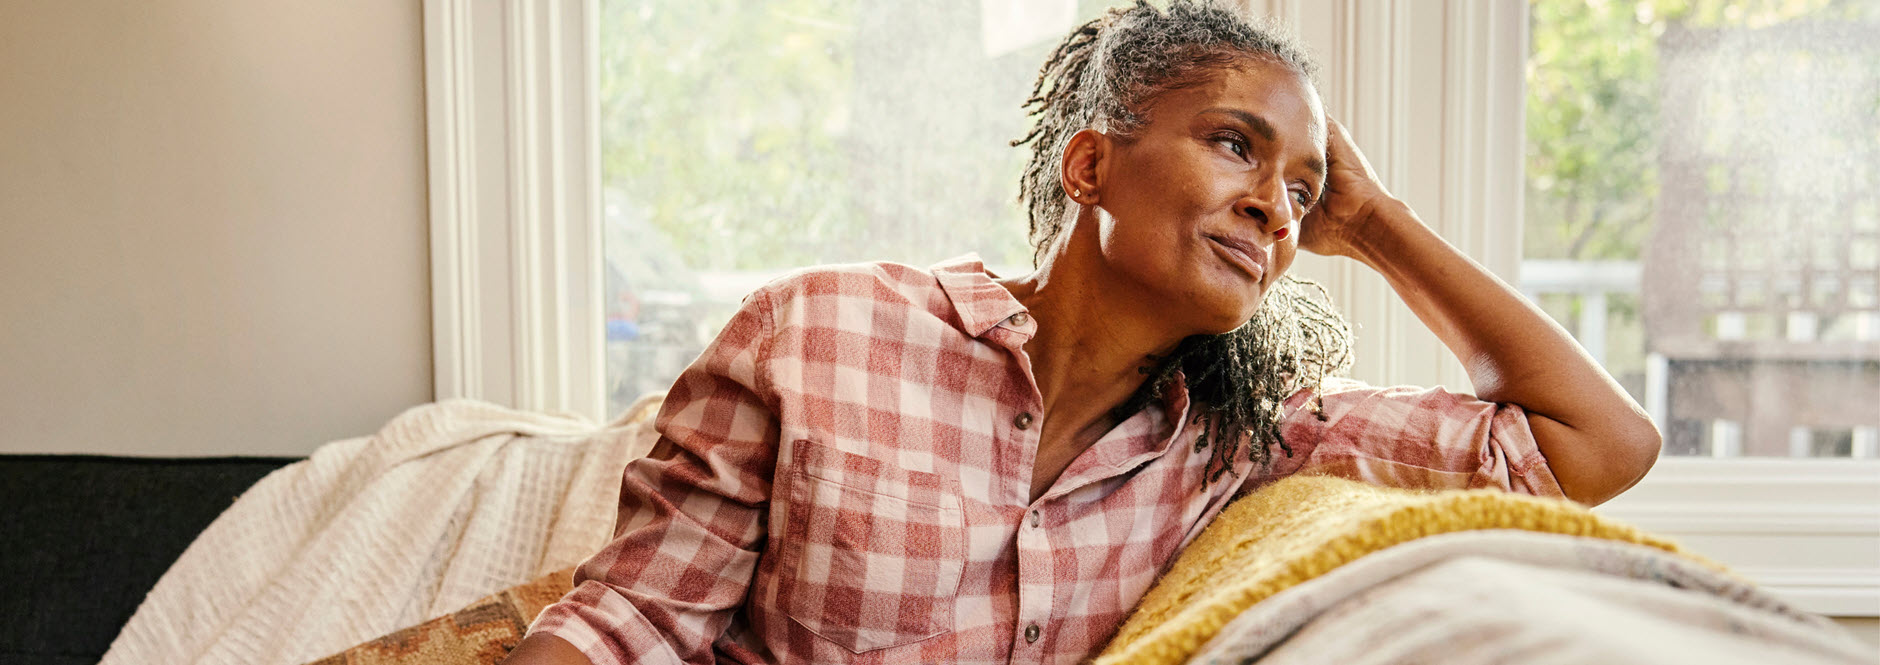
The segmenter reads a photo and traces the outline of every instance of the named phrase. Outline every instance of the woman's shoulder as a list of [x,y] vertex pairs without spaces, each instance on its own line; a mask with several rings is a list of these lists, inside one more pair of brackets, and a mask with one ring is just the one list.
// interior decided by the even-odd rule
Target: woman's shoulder
[[892,330],[896,336],[911,336],[930,340],[946,326],[960,327],[960,315],[954,303],[962,284],[974,289],[985,285],[997,289],[988,276],[971,277],[968,273],[981,267],[975,256],[969,255],[924,268],[890,261],[817,265],[790,271],[771,280],[747,298],[745,307],[770,311],[773,324],[782,328],[831,329],[850,331]]
[[920,302],[917,298],[939,287],[937,280],[930,270],[891,261],[875,261],[816,265],[792,270],[767,282],[757,290],[774,303],[780,304],[803,299],[836,298]]

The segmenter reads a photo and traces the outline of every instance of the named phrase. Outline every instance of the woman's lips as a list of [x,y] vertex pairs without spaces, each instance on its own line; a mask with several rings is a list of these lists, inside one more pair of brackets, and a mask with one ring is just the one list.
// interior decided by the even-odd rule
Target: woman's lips
[[1264,265],[1265,251],[1257,246],[1233,238],[1209,235],[1207,238],[1211,241],[1216,252],[1224,257],[1247,273],[1257,282],[1263,280],[1265,270]]

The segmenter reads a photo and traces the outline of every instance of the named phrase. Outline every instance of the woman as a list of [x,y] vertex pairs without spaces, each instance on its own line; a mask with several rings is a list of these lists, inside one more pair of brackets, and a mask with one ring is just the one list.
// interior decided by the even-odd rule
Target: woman
[[[1635,483],[1654,462],[1661,441],[1641,409],[1555,325],[1498,280],[1441,240],[1382,188],[1340,125],[1325,118],[1304,53],[1295,43],[1219,9],[1177,0],[1166,12],[1141,4],[1081,26],[1047,61],[1030,104],[1039,120],[1021,196],[1029,205],[1038,270],[1014,279],[991,275],[971,256],[924,270],[889,263],[811,268],[753,292],[719,338],[675,383],[657,420],[660,446],[626,471],[615,541],[578,570],[576,590],[544,612],[509,662],[1077,662],[1096,653],[1166,564],[1237,493],[1303,470],[1418,487],[1494,487],[1600,503]],[[1379,271],[1468,368],[1480,398],[1434,390],[1380,389],[1322,376],[1344,362],[1348,332],[1285,275],[1298,249],[1356,259]]]

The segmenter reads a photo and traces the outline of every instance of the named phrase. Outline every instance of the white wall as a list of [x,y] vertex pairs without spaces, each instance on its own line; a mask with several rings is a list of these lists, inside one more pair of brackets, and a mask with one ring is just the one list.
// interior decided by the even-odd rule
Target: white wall
[[0,453],[95,453],[141,455],[303,455],[324,441],[370,433],[401,410],[432,399],[427,249],[422,26],[419,3],[376,0],[0,0]]

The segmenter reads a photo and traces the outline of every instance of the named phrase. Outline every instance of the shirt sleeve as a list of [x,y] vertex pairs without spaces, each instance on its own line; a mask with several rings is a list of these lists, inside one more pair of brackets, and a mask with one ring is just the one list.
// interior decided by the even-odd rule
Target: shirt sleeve
[[614,539],[576,570],[573,590],[539,615],[529,632],[555,635],[573,644],[597,665],[632,663],[713,663],[713,643],[723,635],[747,595],[764,542],[765,516],[775,464],[778,424],[761,370],[774,325],[771,296],[761,289],[748,297],[720,334],[672,386],[654,423],[661,437],[651,456],[630,462],[624,473]]
[[1539,496],[1565,497],[1532,434],[1524,410],[1518,405],[1483,401],[1472,395],[1451,392],[1438,387],[1376,387],[1351,379],[1328,378],[1323,381],[1323,420],[1314,409],[1311,390],[1301,390],[1285,403],[1280,435],[1292,449],[1291,458],[1274,444],[1271,470],[1252,479],[1255,486],[1296,472],[1337,476],[1384,486],[1414,489],[1446,489],[1493,488]]

